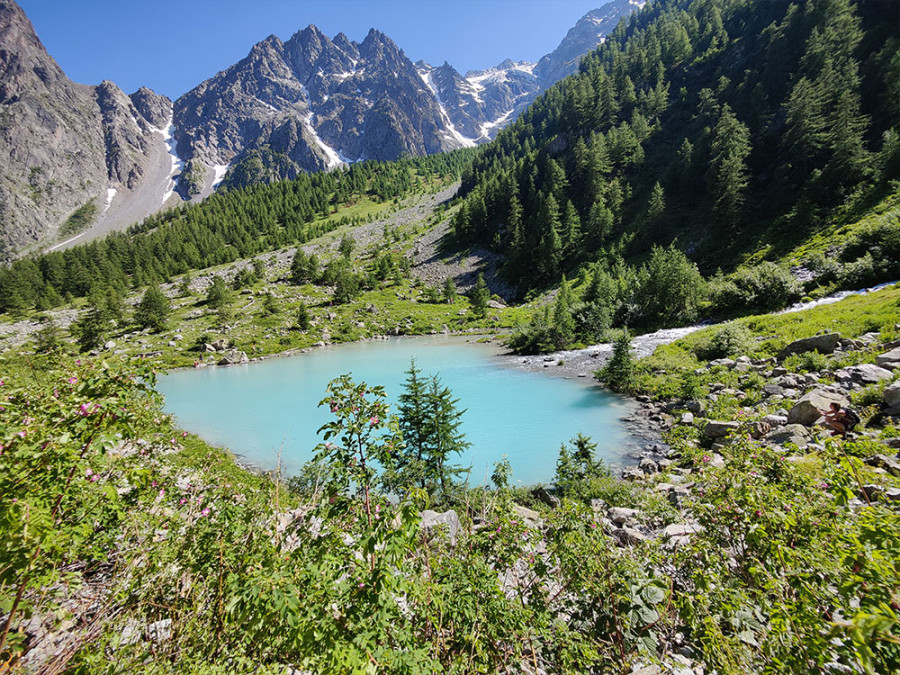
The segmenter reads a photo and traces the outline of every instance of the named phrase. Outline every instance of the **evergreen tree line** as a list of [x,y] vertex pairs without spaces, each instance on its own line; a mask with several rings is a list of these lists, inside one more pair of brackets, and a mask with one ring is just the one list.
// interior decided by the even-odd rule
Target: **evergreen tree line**
[[360,217],[327,218],[341,206],[366,197],[378,200],[397,199],[423,187],[423,182],[458,176],[474,151],[463,150],[445,154],[403,159],[393,162],[361,162],[341,170],[300,175],[294,180],[218,192],[200,204],[188,205],[149,217],[125,233],[115,233],[103,239],[74,248],[19,260],[0,271],[0,312],[21,311],[34,307],[43,310],[62,304],[63,300],[113,290],[120,292],[170,280],[174,276],[248,257],[285,246],[303,243],[337,227],[363,222]]
[[507,274],[526,289],[557,282],[562,272],[597,258],[599,252],[643,260],[654,244],[690,243],[692,257],[707,271],[736,266],[739,253],[756,250],[763,241],[785,246],[804,240],[834,206],[865,187],[879,188],[900,172],[900,7],[889,1],[813,0],[795,3],[743,0],[658,0],[621,22],[596,51],[582,61],[579,72],[555,85],[496,138],[463,172],[461,193],[466,197],[452,224],[461,243],[481,243],[507,255]]

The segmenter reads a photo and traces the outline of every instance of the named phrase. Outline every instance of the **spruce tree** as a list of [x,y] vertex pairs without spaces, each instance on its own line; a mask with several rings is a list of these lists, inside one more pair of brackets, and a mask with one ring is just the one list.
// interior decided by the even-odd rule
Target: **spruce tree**
[[135,309],[135,322],[141,329],[149,329],[156,333],[165,329],[169,317],[171,313],[171,304],[167,296],[156,286],[151,286],[146,291],[141,301]]
[[470,298],[471,308],[474,314],[479,318],[483,318],[487,315],[488,301],[490,297],[489,291],[482,273],[479,272],[474,289],[470,292]]

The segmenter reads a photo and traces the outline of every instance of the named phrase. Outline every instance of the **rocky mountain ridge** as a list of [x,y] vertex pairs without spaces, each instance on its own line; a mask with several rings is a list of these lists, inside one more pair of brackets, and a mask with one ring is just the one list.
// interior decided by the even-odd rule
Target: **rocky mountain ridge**
[[[169,99],[144,88],[129,96],[108,80],[94,87],[72,82],[42,45],[25,13],[12,0],[0,0],[0,166],[0,225],[4,258],[13,251],[26,249],[55,235],[77,234],[72,217],[76,211],[91,222],[113,224],[122,206],[144,187],[166,154],[163,138],[156,128],[165,125],[172,112]],[[129,223],[160,208],[161,202],[144,209],[127,208],[122,214]]]
[[330,39],[312,24],[284,42],[273,34],[253,47],[245,58],[194,88],[174,102],[143,87],[129,96],[109,80],[93,87],[72,82],[42,45],[24,11],[12,0],[0,0],[0,239],[0,258],[84,241],[137,222],[168,204],[207,197],[226,177],[227,170],[248,157],[261,165],[256,180],[291,178],[304,171],[329,170],[357,160],[385,160],[443,152],[489,141],[558,78],[575,69],[581,56],[595,47],[620,17],[637,8],[634,0],[616,0],[584,16],[555,51],[536,64],[508,60],[490,69],[459,74],[448,62],[436,68],[421,61],[414,64],[389,37],[373,28],[360,44],[341,33]]

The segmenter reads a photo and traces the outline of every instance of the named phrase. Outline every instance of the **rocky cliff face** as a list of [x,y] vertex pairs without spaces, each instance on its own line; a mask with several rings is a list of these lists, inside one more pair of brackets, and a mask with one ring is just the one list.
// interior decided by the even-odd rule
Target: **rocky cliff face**
[[12,0],[0,0],[0,229],[4,256],[53,237],[71,214],[82,207],[99,217],[109,205],[114,191],[135,190],[141,183],[153,145],[162,141],[154,139],[153,127],[171,106],[166,99],[144,89],[134,94],[144,112],[111,81],[93,88],[71,82],[41,44],[24,12]]
[[535,67],[534,72],[540,82],[542,91],[560,80],[576,71],[582,57],[597,47],[606,35],[613,30],[622,17],[626,16],[645,5],[645,0],[614,0],[588,13],[577,22],[554,51],[541,58]]
[[252,150],[267,148],[287,155],[300,169],[310,171],[332,168],[342,161],[395,159],[404,155],[420,155],[448,150],[462,145],[447,129],[441,109],[407,57],[387,36],[373,29],[359,45],[340,33],[332,40],[311,25],[284,43],[274,35],[255,45],[246,58],[185,94],[175,102],[175,124],[179,156],[200,160],[211,166],[230,164]]

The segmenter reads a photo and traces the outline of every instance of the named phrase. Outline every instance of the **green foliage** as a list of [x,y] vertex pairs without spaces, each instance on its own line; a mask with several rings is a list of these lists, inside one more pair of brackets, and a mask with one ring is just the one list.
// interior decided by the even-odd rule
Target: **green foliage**
[[150,286],[145,292],[140,302],[135,309],[135,323],[141,328],[146,328],[158,333],[165,329],[172,310],[169,299],[158,286]]
[[214,276],[207,290],[205,302],[208,307],[212,310],[221,310],[227,307],[234,301],[234,293],[220,276]]
[[305,303],[301,302],[297,308],[296,323],[297,328],[302,331],[308,331],[311,326],[311,318],[309,310]]
[[314,253],[308,254],[298,247],[293,259],[290,270],[290,282],[296,285],[301,285],[307,283],[316,283],[319,278],[319,263],[318,256]]
[[476,317],[483,318],[487,315],[487,304],[490,296],[483,274],[479,273],[474,287],[469,296],[470,305],[472,310]]
[[746,355],[754,349],[755,343],[752,333],[744,324],[736,322],[728,322],[708,333],[705,340],[694,345],[693,350],[700,359],[709,360]]
[[60,238],[70,237],[83,231],[89,227],[97,213],[97,206],[94,200],[90,200],[80,207],[67,218],[60,229]]
[[441,295],[444,302],[448,304],[454,304],[457,297],[457,290],[454,281],[449,275],[444,282]]
[[266,293],[263,297],[262,306],[262,313],[266,316],[273,316],[279,314],[281,310],[280,304],[275,296],[270,293]]
[[461,418],[465,411],[457,408],[458,399],[453,399],[451,391],[443,385],[436,374],[424,379],[412,360],[398,405],[399,426],[404,442],[403,447],[392,457],[385,483],[389,489],[399,492],[416,484],[430,494],[441,493],[446,496],[451,491],[454,477],[463,472],[460,468],[449,463],[451,456],[465,450],[469,444],[460,430]]
[[636,370],[631,348],[631,338],[627,329],[621,332],[614,342],[613,353],[609,361],[594,375],[616,392],[629,392],[635,385]]

